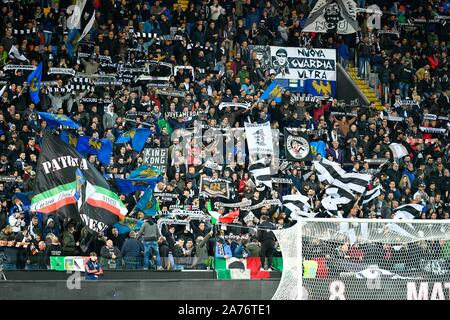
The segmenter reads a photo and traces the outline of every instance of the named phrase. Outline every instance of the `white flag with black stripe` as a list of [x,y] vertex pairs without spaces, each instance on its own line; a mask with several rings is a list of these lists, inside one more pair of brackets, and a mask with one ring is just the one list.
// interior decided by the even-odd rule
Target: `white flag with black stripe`
[[394,159],[400,159],[409,154],[407,148],[403,145],[399,143],[391,143],[389,146],[389,147],[392,152]]
[[368,191],[364,194],[362,203],[365,204],[366,204],[378,197],[381,193],[382,188],[381,185],[379,185],[373,189],[369,191]]
[[325,191],[326,194],[334,198],[345,198],[349,200],[347,203],[353,200],[355,200],[355,196],[353,192],[351,192],[351,190],[338,187],[334,186],[329,186]]
[[338,209],[338,205],[344,205],[349,203],[353,200],[344,197],[336,198],[330,197],[332,196],[327,196],[322,199],[321,203],[324,208],[329,211],[337,211]]
[[29,61],[24,55],[20,53],[18,49],[17,49],[15,45],[12,45],[10,51],[9,50],[9,55],[10,59],[16,59],[22,61]]
[[424,207],[425,206],[423,206],[419,204],[405,204],[394,209],[394,219],[413,219],[420,216]]
[[321,162],[314,161],[314,166],[318,173],[320,181],[326,180],[329,184],[340,187],[345,190],[349,190],[357,192],[362,194],[365,190],[372,177],[370,174],[350,173],[345,172],[339,165],[338,163],[323,159]]
[[77,0],[75,6],[70,7],[68,11],[72,13],[67,22],[67,27],[70,29],[81,29],[81,34],[78,40],[79,41],[84,38],[91,29],[95,21],[95,10],[93,4],[93,0]]
[[295,194],[293,195],[287,195],[282,198],[283,202],[283,206],[291,211],[291,218],[296,220],[300,217],[313,217],[317,214],[310,211],[309,197],[299,194]]
[[258,184],[258,181],[270,188],[272,188],[272,180],[271,175],[270,164],[267,164],[266,160],[265,159],[261,159],[248,166],[249,172],[253,173],[253,175],[256,181],[256,184]]

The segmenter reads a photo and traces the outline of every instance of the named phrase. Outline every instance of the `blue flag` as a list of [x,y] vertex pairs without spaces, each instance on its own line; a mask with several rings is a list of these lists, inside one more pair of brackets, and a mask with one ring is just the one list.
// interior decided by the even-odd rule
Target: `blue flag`
[[306,92],[314,96],[326,96],[331,97],[335,96],[336,92],[336,81],[318,80],[311,79],[307,79],[306,81],[305,79],[305,88]]
[[71,119],[65,115],[55,114],[50,113],[46,112],[37,112],[40,117],[47,122],[48,126],[51,127],[55,127],[64,126],[75,129],[79,129],[81,125],[79,125]]
[[117,228],[119,234],[125,234],[130,232],[134,230],[139,230],[143,224],[144,222],[143,220],[139,220],[135,218],[129,217],[125,217],[124,219],[120,221],[113,225],[114,228]]
[[28,76],[27,81],[29,88],[30,96],[34,104],[35,103],[36,104],[40,102],[39,95],[41,83],[43,65],[42,61],[35,70]]
[[78,146],[77,145],[78,137],[66,131],[61,131],[59,136],[62,141],[74,147]]
[[138,179],[134,180],[128,179],[118,179],[120,178],[114,179],[114,180],[118,189],[121,194],[123,194],[127,195],[136,191],[143,191],[147,190],[148,187],[154,188],[159,181],[160,181],[160,177],[156,177],[158,178],[142,179]]
[[137,128],[128,131],[123,134],[116,140],[116,144],[120,144],[127,143],[131,140],[131,144],[134,151],[141,152],[144,147],[145,144],[147,139],[151,134],[151,133],[150,129],[144,128]]
[[25,206],[23,207],[29,208],[31,204],[31,199],[33,195],[33,192],[17,192],[14,194],[14,198],[18,198],[22,203]]
[[153,194],[153,188],[149,187],[144,193],[142,197],[140,199],[135,208],[142,212],[146,215],[151,216],[155,216],[158,210],[158,205],[156,199]]
[[263,100],[267,100],[272,99],[276,102],[278,103],[281,102],[282,90],[283,88],[275,79],[263,93],[261,96],[262,101]]
[[76,148],[77,151],[84,156],[91,154],[96,155],[98,159],[103,165],[108,166],[110,162],[112,151],[112,144],[110,140],[106,139],[97,139],[87,136],[80,136],[77,143]]
[[320,140],[318,141],[314,141],[310,142],[310,150],[312,155],[315,156],[318,154],[322,154],[321,155],[324,159],[326,155],[326,146],[324,142]]
[[129,179],[144,179],[156,177],[161,175],[161,171],[157,168],[153,166],[147,165],[142,165],[130,173]]

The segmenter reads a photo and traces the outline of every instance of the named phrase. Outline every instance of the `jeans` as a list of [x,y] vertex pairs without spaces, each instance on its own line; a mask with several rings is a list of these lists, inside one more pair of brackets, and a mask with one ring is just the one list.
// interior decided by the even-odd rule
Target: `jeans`
[[44,36],[44,45],[46,46],[50,45],[52,38],[52,32],[43,31],[45,32],[43,32]]
[[192,27],[196,24],[194,23],[189,23],[189,21],[186,25],[186,30],[188,35],[190,36],[191,34]]
[[409,83],[401,82],[399,82],[400,93],[402,98],[403,99],[404,99],[409,96]]
[[341,57],[339,57],[339,61],[343,68],[346,69],[349,61],[348,59],[345,59]]
[[365,78],[368,73],[368,70],[367,65],[370,59],[362,56],[359,56],[358,59],[358,76],[362,78],[363,77]]
[[150,253],[152,256],[156,256],[156,266],[159,267],[161,266],[160,259],[159,249],[157,241],[144,241],[144,268],[148,270],[149,265],[149,261]]

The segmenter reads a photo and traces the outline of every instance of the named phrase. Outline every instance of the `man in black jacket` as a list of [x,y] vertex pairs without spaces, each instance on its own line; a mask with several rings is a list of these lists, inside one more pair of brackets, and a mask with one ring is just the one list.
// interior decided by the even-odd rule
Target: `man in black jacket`
[[257,238],[261,243],[261,251],[260,255],[261,265],[261,270],[267,270],[264,269],[265,263],[266,257],[268,261],[267,269],[272,270],[276,270],[272,266],[272,262],[273,252],[275,245],[276,238],[273,232],[268,230],[272,230],[276,229],[274,225],[270,222],[268,216],[262,215],[260,218],[261,224],[260,222],[259,229],[257,234]]
[[385,59],[379,73],[379,79],[382,85],[382,102],[385,103],[389,100],[388,99],[390,92],[390,77],[391,71],[389,65],[389,60]]

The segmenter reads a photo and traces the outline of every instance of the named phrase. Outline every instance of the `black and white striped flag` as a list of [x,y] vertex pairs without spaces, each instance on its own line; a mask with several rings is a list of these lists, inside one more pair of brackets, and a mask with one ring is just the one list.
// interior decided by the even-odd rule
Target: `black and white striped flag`
[[291,218],[297,220],[300,216],[305,217],[313,217],[317,214],[310,212],[310,206],[308,197],[300,194],[295,194],[293,195],[286,195],[282,197],[283,202],[283,206],[287,208],[291,213]]
[[84,38],[91,29],[95,21],[95,9],[93,5],[93,0],[78,0],[76,5],[80,5],[81,10],[80,23],[81,34],[79,39],[77,40],[79,41]]
[[258,181],[270,188],[272,188],[271,172],[270,168],[270,164],[267,163],[265,159],[261,159],[248,166],[249,172],[253,173],[253,175],[256,181],[256,184],[258,184]]
[[394,219],[413,219],[420,216],[424,207],[425,206],[423,206],[419,204],[405,204],[394,209]]
[[324,208],[329,211],[337,211],[339,205],[345,205],[351,202],[353,200],[348,198],[342,197],[334,198],[330,196],[327,196],[322,199],[321,203]]
[[339,187],[333,186],[329,186],[325,191],[326,194],[334,198],[345,198],[349,200],[349,202],[355,200],[355,195],[349,189],[345,188],[346,189]]
[[378,197],[381,193],[382,188],[380,184],[379,186],[378,186],[371,190],[366,192],[363,196],[363,200],[362,201],[363,205],[368,203]]
[[326,181],[330,184],[351,192],[357,192],[362,194],[365,190],[368,184],[372,180],[372,175],[368,174],[352,173],[347,173],[340,167],[338,163],[323,159],[321,162],[314,161],[314,166],[318,173],[320,181]]

